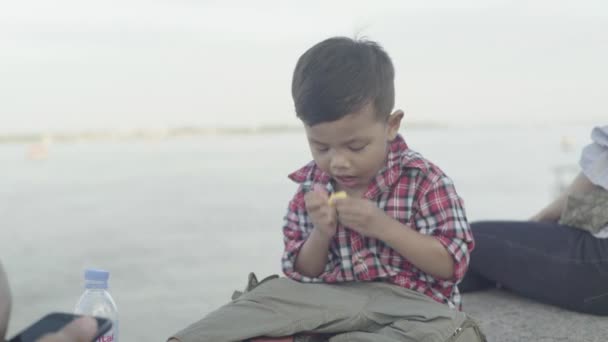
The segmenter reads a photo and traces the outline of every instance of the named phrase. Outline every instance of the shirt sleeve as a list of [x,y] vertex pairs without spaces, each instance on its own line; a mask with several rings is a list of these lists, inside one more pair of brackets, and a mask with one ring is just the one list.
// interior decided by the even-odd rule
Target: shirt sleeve
[[421,195],[419,201],[419,209],[415,215],[415,221],[417,228],[421,233],[433,236],[443,245],[452,257],[454,261],[454,271],[453,282],[456,283],[462,279],[467,271],[471,252],[474,246],[474,241],[466,215],[462,200],[458,195],[451,179],[444,175],[439,175],[430,180],[426,180],[426,186],[422,186],[424,190]]
[[583,149],[579,163],[582,171],[589,180],[594,184],[603,187],[604,189],[608,189],[608,126],[604,126],[600,127],[595,127],[592,131],[591,137],[593,142]]

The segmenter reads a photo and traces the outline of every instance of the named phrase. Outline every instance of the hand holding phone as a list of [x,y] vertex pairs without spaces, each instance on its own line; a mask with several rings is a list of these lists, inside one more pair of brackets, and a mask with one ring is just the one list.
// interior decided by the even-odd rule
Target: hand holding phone
[[79,319],[83,316],[67,313],[52,313],[45,316],[8,341],[9,342],[91,342],[96,340],[110,329],[112,325],[111,321],[103,318],[95,317],[97,323],[96,327],[90,327],[96,323],[88,321],[90,319]]

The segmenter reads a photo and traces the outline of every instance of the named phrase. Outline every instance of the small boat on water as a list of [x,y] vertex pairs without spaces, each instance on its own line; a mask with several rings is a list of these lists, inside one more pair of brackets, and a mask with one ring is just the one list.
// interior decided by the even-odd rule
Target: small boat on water
[[52,140],[49,136],[43,136],[39,142],[32,144],[27,146],[26,154],[26,158],[30,160],[42,160],[47,159],[49,155],[49,151]]

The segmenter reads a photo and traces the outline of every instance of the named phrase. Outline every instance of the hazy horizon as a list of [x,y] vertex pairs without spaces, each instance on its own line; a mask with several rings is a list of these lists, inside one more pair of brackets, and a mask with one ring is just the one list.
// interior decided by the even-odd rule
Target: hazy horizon
[[38,0],[1,3],[0,12],[0,134],[61,131],[147,128],[158,129],[185,126],[216,127],[241,127],[300,124],[293,113],[290,91],[291,72],[299,55],[316,42],[333,35],[365,36],[382,44],[391,56],[396,67],[397,107],[406,110],[406,122],[429,122],[450,125],[475,125],[565,123],[605,123],[608,116],[608,65],[608,3],[600,1],[458,1],[381,1],[371,5],[364,1],[305,2],[287,1],[149,1],[137,0],[100,2],[67,0],[49,2]]

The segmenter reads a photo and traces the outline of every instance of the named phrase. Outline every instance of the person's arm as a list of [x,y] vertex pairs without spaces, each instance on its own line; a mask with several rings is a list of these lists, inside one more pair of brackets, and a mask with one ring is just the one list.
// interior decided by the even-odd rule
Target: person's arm
[[393,222],[386,225],[384,241],[396,250],[415,266],[426,273],[443,280],[457,281],[463,278],[468,266],[470,252],[474,245],[472,236],[461,199],[458,195],[451,179],[444,175],[434,177],[424,178],[419,182],[420,190],[415,200],[418,207],[413,218],[413,223],[416,227],[402,224],[389,217]]
[[328,205],[328,196],[324,189],[317,187],[312,191],[307,192],[301,187],[295,197],[290,203],[283,228],[283,232],[285,248],[282,260],[283,271],[287,277],[301,281],[303,277],[316,278],[323,274],[327,266],[330,255],[329,249],[337,228],[337,217],[335,208]]
[[378,227],[383,227],[379,239],[383,241],[391,247],[415,266],[426,273],[441,279],[450,279],[454,277],[454,260],[443,245],[436,238],[432,236],[422,234],[413,229],[409,225],[405,225],[385,215],[384,221],[386,221]]
[[[460,198],[456,193],[451,181],[447,177],[436,179],[432,184],[427,180],[426,191],[422,191],[419,197],[416,201],[419,207],[414,218],[416,228],[402,223],[388,215],[373,202],[365,199],[349,198],[335,200],[338,213],[339,220],[344,225],[364,235],[383,241],[419,269],[428,274],[440,279],[457,281],[463,277],[468,265],[469,253],[473,246],[473,240]],[[409,202],[404,198],[403,203]]]
[[592,190],[597,186],[590,182],[588,178],[581,171],[564,192],[548,205],[530,219],[531,221],[546,222],[557,222],[560,218],[562,212],[565,206],[568,195],[573,194],[578,194],[588,192]]
[[317,277],[322,274],[325,269],[327,262],[332,238],[325,236],[316,229],[313,229],[311,235],[307,238],[305,243],[302,246],[296,258],[295,266],[295,270],[301,274],[312,278]]
[[356,231],[361,234],[384,242],[415,266],[426,273],[442,279],[452,278],[454,274],[454,261],[446,249],[436,237],[423,234],[389,216],[372,201],[359,198],[344,198],[335,201],[340,222],[345,226]]
[[[323,186],[319,185],[315,185],[312,191],[307,192],[304,197],[306,212],[313,225],[312,230],[296,256],[295,267],[296,271],[303,275],[313,278],[318,277],[323,273],[328,262],[329,251],[333,237],[337,230],[337,215],[336,208],[329,204],[329,200],[327,192]],[[304,215],[298,215],[299,218]]]

